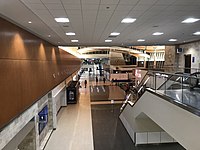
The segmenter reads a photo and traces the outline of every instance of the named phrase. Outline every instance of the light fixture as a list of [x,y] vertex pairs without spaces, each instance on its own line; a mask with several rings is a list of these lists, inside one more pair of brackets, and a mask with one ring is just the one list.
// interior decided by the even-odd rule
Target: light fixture
[[54,18],[56,22],[61,22],[62,23],[69,22],[69,19],[67,18]]
[[121,34],[117,32],[113,32],[109,35],[113,36],[117,36]]
[[173,42],[177,41],[177,39],[170,39],[167,41]]
[[75,33],[73,32],[67,32],[66,35],[75,35]]
[[110,39],[106,40],[104,41],[106,42],[112,42],[112,40],[108,40]]
[[27,22],[30,24],[33,22],[29,21]]
[[165,33],[162,32],[156,32],[151,35],[161,35]]
[[140,42],[144,42],[146,40],[144,39],[139,39],[136,41]]
[[77,40],[71,40],[71,42],[80,42]]
[[52,35],[48,35],[49,39],[51,36]]
[[132,23],[136,21],[136,19],[134,18],[125,18],[120,22],[123,23]]
[[186,19],[180,23],[193,23],[199,21],[200,19],[194,18],[190,18]]
[[193,35],[200,35],[200,31],[196,31],[198,32],[193,33]]

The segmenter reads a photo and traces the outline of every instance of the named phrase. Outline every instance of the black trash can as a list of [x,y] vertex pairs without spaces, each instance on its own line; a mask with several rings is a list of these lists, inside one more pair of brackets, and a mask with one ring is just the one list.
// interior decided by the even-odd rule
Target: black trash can
[[67,98],[67,102],[68,104],[77,103],[77,102],[79,98],[79,89],[80,85],[79,81],[70,81],[69,83],[66,91],[67,93],[66,92]]

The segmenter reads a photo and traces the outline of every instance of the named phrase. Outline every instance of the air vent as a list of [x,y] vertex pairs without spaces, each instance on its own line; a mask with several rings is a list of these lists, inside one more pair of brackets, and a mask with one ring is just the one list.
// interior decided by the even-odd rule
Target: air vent
[[69,25],[65,24],[67,25],[63,25],[63,27],[69,27]]
[[116,38],[118,36],[113,35],[111,35],[107,37],[111,38]]

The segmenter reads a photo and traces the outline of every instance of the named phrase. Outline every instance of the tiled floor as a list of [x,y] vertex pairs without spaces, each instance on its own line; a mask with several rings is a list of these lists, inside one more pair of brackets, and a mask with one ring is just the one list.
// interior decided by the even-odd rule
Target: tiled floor
[[86,88],[85,89],[83,85],[81,89],[80,90],[80,98],[78,103],[76,104],[70,104],[66,107],[62,108],[59,114],[59,117],[57,129],[53,132],[49,141],[46,146],[45,150],[93,150],[93,144],[92,125],[91,116],[90,95],[90,91],[88,87]]
[[[58,117],[58,124],[57,129],[53,132],[49,141],[46,146],[45,150],[99,150],[135,150],[183,150],[183,148],[178,144],[149,145],[145,146],[141,146],[135,147],[120,121],[118,117],[119,109],[119,105],[117,105],[115,100],[114,102],[115,104],[111,104],[110,101],[106,101],[90,102],[90,87],[100,88],[103,84],[110,89],[110,82],[107,81],[106,84],[104,84],[101,80],[98,84],[94,81],[88,81],[88,85],[84,89],[84,80],[86,79],[88,80],[88,75],[84,74],[81,78],[82,87],[80,90],[80,99],[78,103],[69,105],[61,110]],[[111,90],[108,91],[115,94],[112,94],[112,98],[117,98],[120,94],[123,98],[124,96],[118,87],[113,86]],[[98,99],[99,94],[94,94],[98,91],[96,89],[96,92],[91,94],[94,96],[91,96],[94,99]],[[114,87],[117,91],[113,92]],[[118,103],[122,103],[119,100]],[[90,115],[92,111],[92,116]],[[92,142],[94,138],[94,143]],[[103,90],[103,88],[100,89]]]

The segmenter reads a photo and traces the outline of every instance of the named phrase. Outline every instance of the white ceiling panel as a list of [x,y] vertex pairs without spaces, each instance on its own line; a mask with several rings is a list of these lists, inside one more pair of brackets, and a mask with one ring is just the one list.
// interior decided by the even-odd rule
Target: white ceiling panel
[[125,11],[129,12],[133,7],[134,6],[128,5],[120,4],[122,5],[118,5],[116,9],[116,11]]
[[56,10],[58,9],[52,9],[48,11],[52,14],[52,16],[56,18],[57,17],[67,17],[66,12],[62,9]]
[[75,5],[76,4],[80,4],[80,0],[62,0],[60,1],[64,4],[71,4]]
[[81,0],[82,4],[99,4],[100,2],[100,0]]
[[158,0],[156,3],[156,5],[169,5],[173,4],[176,0]]
[[61,4],[52,3],[48,3],[44,5],[49,9],[58,9],[63,10],[64,9],[62,4],[60,3]]
[[34,3],[33,4],[29,4],[30,7],[36,10],[46,9],[47,8],[43,5]]
[[48,15],[49,13],[50,12],[46,9],[42,10],[37,10],[34,12],[38,15]]
[[159,0],[140,0],[138,4],[141,5],[149,5],[150,6],[157,2]]
[[29,3],[41,3],[41,0],[20,0],[24,2],[25,2],[25,1]]
[[135,5],[140,1],[138,0],[121,0],[119,4],[131,5]]
[[64,8],[68,10],[81,10],[81,5],[79,4],[64,4]]
[[41,0],[43,3],[48,4],[48,3],[51,4],[49,3],[53,4],[57,4],[62,2],[59,0]]
[[152,6],[148,5],[137,5],[132,9],[135,11],[142,11],[140,10],[146,11],[153,6],[151,5]]
[[118,4],[120,0],[101,0],[101,4]]
[[[200,36],[192,36],[192,33],[199,30],[200,25],[200,21],[193,24],[183,24],[180,22],[189,17],[200,18],[200,0],[18,0],[20,1],[12,0],[0,0],[0,14],[29,31],[54,44],[58,44],[58,41],[62,42],[62,45],[74,45],[79,44],[88,46],[89,45],[104,45],[106,40],[111,32],[120,32],[120,35],[113,39],[113,42],[105,45],[113,45],[114,44],[121,45],[122,43],[136,45],[138,44],[137,39],[140,38],[145,38],[146,40],[145,44],[165,43],[169,45],[168,38],[177,38],[179,43],[182,43],[184,39],[188,41],[195,40],[200,40]],[[122,24],[121,20],[126,17],[132,17],[138,19],[132,24]],[[69,23],[58,23],[53,19],[56,17],[68,17],[70,21]],[[156,31],[161,31],[165,33],[164,35],[157,37],[151,35]],[[69,31],[76,32],[76,36],[69,37],[64,34]],[[79,39],[80,43],[70,43],[73,38]],[[27,24],[30,19],[33,23],[31,24]],[[51,39],[47,36],[51,34]]]
[[82,9],[83,11],[90,10],[98,10],[99,5],[97,4],[82,4]]
[[[82,11],[80,10],[66,10],[66,11],[69,16],[72,15],[77,15],[81,16],[82,15]],[[69,19],[70,19],[70,18],[69,17]]]

